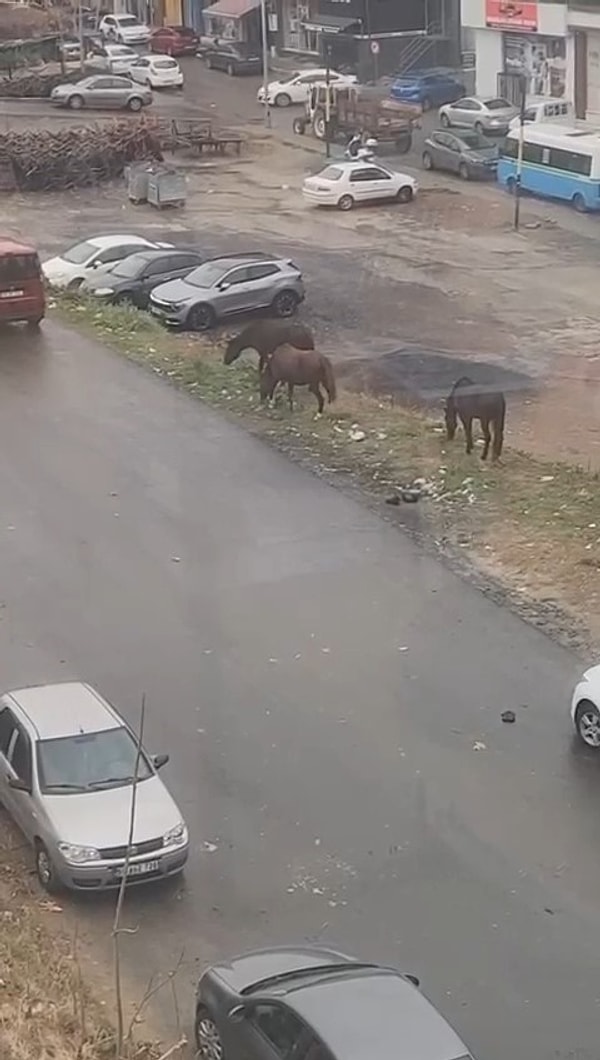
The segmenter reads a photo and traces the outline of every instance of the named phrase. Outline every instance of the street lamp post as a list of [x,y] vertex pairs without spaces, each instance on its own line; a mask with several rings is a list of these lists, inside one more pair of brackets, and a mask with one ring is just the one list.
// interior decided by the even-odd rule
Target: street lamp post
[[267,17],[266,6],[266,0],[260,0],[262,44],[263,76],[263,85],[265,114],[264,115],[266,128],[271,128],[271,117],[270,106],[268,98],[268,84],[269,80],[268,63],[269,56],[268,51]]
[[331,129],[330,124],[331,118],[330,79],[331,57],[332,51],[331,44],[327,42],[325,43],[326,73],[325,83],[326,89],[325,116],[325,135],[326,157],[329,158],[331,151]]
[[514,190],[515,195],[514,212],[514,227],[515,231],[519,231],[520,215],[520,208],[522,173],[526,100],[527,79],[525,75],[521,75],[519,79],[520,99],[520,109],[519,132],[517,162],[515,187]]

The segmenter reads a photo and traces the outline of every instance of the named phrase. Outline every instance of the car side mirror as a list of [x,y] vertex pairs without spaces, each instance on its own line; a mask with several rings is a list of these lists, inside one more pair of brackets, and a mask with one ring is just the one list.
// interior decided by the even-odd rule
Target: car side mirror
[[244,1004],[238,1004],[231,1009],[228,1013],[228,1018],[231,1022],[236,1023],[241,1023],[244,1019],[246,1014],[246,1010]]
[[230,288],[231,284],[228,282],[223,282],[218,285],[219,286],[219,290],[224,291],[225,291]]
[[31,793],[31,788],[21,779],[17,777],[8,777],[8,786],[14,790]]
[[152,758],[153,763],[156,770],[160,770],[163,766],[167,764],[170,759],[170,755],[166,753],[154,755]]
[[418,988],[420,987],[420,980],[415,976],[411,974],[405,974],[405,979]]

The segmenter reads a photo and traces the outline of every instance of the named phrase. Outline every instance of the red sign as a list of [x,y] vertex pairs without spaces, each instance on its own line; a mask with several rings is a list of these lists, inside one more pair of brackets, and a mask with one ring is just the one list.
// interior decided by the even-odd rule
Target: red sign
[[538,27],[537,2],[529,0],[522,2],[518,0],[486,0],[486,26],[509,31],[536,32]]

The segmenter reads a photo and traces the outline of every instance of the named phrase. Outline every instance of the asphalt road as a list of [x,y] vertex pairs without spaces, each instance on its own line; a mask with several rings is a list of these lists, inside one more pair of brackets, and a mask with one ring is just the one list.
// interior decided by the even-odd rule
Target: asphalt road
[[[425,555],[408,537],[198,404],[101,348],[47,322],[40,337],[4,332],[0,349],[0,464],[2,577],[0,659],[4,686],[85,677],[116,702],[135,725],[142,693],[148,697],[147,745],[172,756],[164,775],[190,822],[193,849],[184,884],[132,891],[127,920],[141,929],[126,940],[127,970],[141,986],[154,969],[168,970],[185,951],[178,987],[184,1020],[189,1021],[193,980],[202,963],[248,946],[316,938],[412,970],[482,1059],[597,1058],[600,1037],[598,784],[600,767],[574,750],[565,703],[581,663]],[[68,905],[107,949],[112,901],[85,895]],[[157,1012],[173,1027],[170,996],[157,997]],[[518,714],[515,726],[502,725],[499,712],[510,705]]]

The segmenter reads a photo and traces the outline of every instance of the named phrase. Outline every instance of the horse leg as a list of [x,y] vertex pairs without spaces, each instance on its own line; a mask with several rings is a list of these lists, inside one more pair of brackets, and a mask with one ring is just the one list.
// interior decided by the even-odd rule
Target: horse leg
[[318,404],[318,413],[320,416],[323,412],[324,406],[324,398],[322,393],[318,382],[309,385],[308,390],[316,397]]
[[486,460],[488,455],[491,439],[490,425],[488,420],[481,420],[482,431],[484,436],[484,445],[481,457],[482,461]]
[[466,439],[466,453],[470,454],[474,448],[472,426],[473,422],[472,417],[465,417],[464,420],[461,416]]
[[290,411],[294,412],[293,411],[294,405],[293,403],[294,385],[292,382],[288,382],[288,399]]

